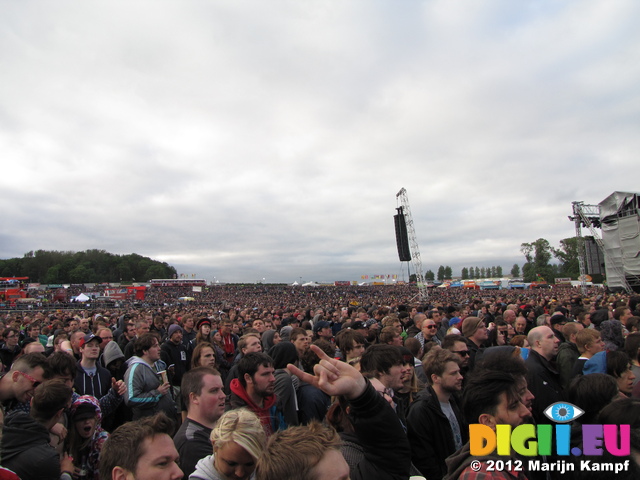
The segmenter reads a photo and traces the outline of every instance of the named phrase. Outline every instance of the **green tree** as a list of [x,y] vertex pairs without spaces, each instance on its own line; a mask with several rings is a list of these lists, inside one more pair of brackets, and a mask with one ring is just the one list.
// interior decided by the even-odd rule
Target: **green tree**
[[122,262],[117,266],[118,278],[119,276],[118,281],[131,281],[134,277],[133,271],[130,267],[127,262]]
[[470,279],[474,279],[475,277],[475,271],[473,267],[470,267],[469,269],[469,273],[468,278]]
[[433,282],[435,279],[435,275],[433,271],[431,270],[427,270],[427,271],[424,276],[425,276],[425,281],[428,281]]
[[166,273],[164,267],[158,264],[149,266],[144,275],[143,281],[148,281],[155,278],[166,278]]
[[585,242],[582,238],[578,239],[577,237],[569,237],[560,241],[560,246],[558,249],[552,248],[553,255],[561,262],[558,268],[558,275],[565,277],[578,278],[580,274],[579,265],[580,242]]
[[440,265],[437,272],[437,278],[439,281],[443,281],[445,277],[445,267],[442,265]]
[[58,284],[62,283],[60,276],[60,265],[54,265],[48,269],[43,281],[43,283],[48,284]]
[[452,277],[452,268],[449,266],[445,266],[444,271],[444,278],[447,279],[451,279]]
[[480,270],[480,278],[486,278],[487,276],[485,267],[481,267]]
[[95,275],[95,271],[84,264],[80,264],[73,269],[69,272],[69,281],[76,284],[81,283],[92,283],[96,281]]
[[462,280],[466,280],[469,279],[469,270],[465,267],[463,267],[461,273],[461,278]]
[[503,275],[503,270],[501,266],[497,266],[496,269],[496,277],[502,277]]
[[520,277],[520,268],[518,264],[514,264],[510,272],[513,277],[515,278]]
[[523,277],[525,282],[532,282],[541,277],[550,282],[553,280],[553,270],[549,262],[552,257],[552,253],[550,244],[546,239],[540,238],[533,243],[521,243],[521,251],[527,260],[523,268]]

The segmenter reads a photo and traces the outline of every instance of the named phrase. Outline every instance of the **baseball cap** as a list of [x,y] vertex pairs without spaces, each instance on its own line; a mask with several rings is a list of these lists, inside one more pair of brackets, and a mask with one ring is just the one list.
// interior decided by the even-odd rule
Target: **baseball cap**
[[103,341],[100,337],[96,337],[93,333],[87,333],[81,340],[80,338],[79,347],[81,348],[85,346],[86,344],[95,339],[97,339],[99,344]]
[[316,333],[322,329],[331,327],[331,325],[329,322],[325,321],[319,321],[318,323],[317,321],[313,328],[313,332]]

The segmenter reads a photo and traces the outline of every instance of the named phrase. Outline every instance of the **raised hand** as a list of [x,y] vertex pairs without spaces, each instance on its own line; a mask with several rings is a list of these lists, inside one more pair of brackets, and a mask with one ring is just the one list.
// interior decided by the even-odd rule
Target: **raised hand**
[[310,348],[320,359],[320,363],[314,367],[314,376],[303,371],[291,364],[287,365],[287,369],[302,380],[320,389],[329,395],[345,395],[348,399],[352,399],[356,398],[362,394],[366,387],[366,380],[358,370],[346,363],[332,358],[327,355],[317,346],[311,344]]

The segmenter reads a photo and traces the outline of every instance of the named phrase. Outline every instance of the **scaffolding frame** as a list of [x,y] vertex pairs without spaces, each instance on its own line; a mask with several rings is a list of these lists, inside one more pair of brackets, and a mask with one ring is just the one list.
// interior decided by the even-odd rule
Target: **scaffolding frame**
[[573,215],[568,218],[575,223],[576,237],[578,240],[578,257],[580,272],[580,282],[583,295],[587,294],[585,252],[584,238],[582,235],[582,226],[588,228],[596,243],[603,254],[606,262],[608,262],[620,277],[624,288],[627,293],[632,294],[633,290],[627,281],[624,272],[610,256],[605,248],[602,240],[595,229],[595,227],[601,228],[600,209],[599,205],[588,205],[581,201],[572,201]]
[[426,286],[422,268],[422,263],[416,234],[406,189],[404,187],[396,194],[396,198],[402,206],[407,229],[407,233],[412,260],[416,277],[416,283],[418,288],[419,296],[422,300],[426,300],[428,297],[428,290]]

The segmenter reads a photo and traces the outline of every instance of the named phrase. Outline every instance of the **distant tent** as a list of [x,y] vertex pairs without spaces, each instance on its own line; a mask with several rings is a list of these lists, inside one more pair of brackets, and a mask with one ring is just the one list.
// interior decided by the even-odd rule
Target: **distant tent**
[[301,285],[304,287],[311,286],[315,287],[319,285],[318,283],[311,281],[313,282],[308,282]]
[[85,302],[90,300],[90,298],[86,295],[83,293],[82,293],[76,297],[75,298],[74,300],[80,302]]
[[297,286],[300,284],[296,281],[295,280],[292,284],[292,286]]

